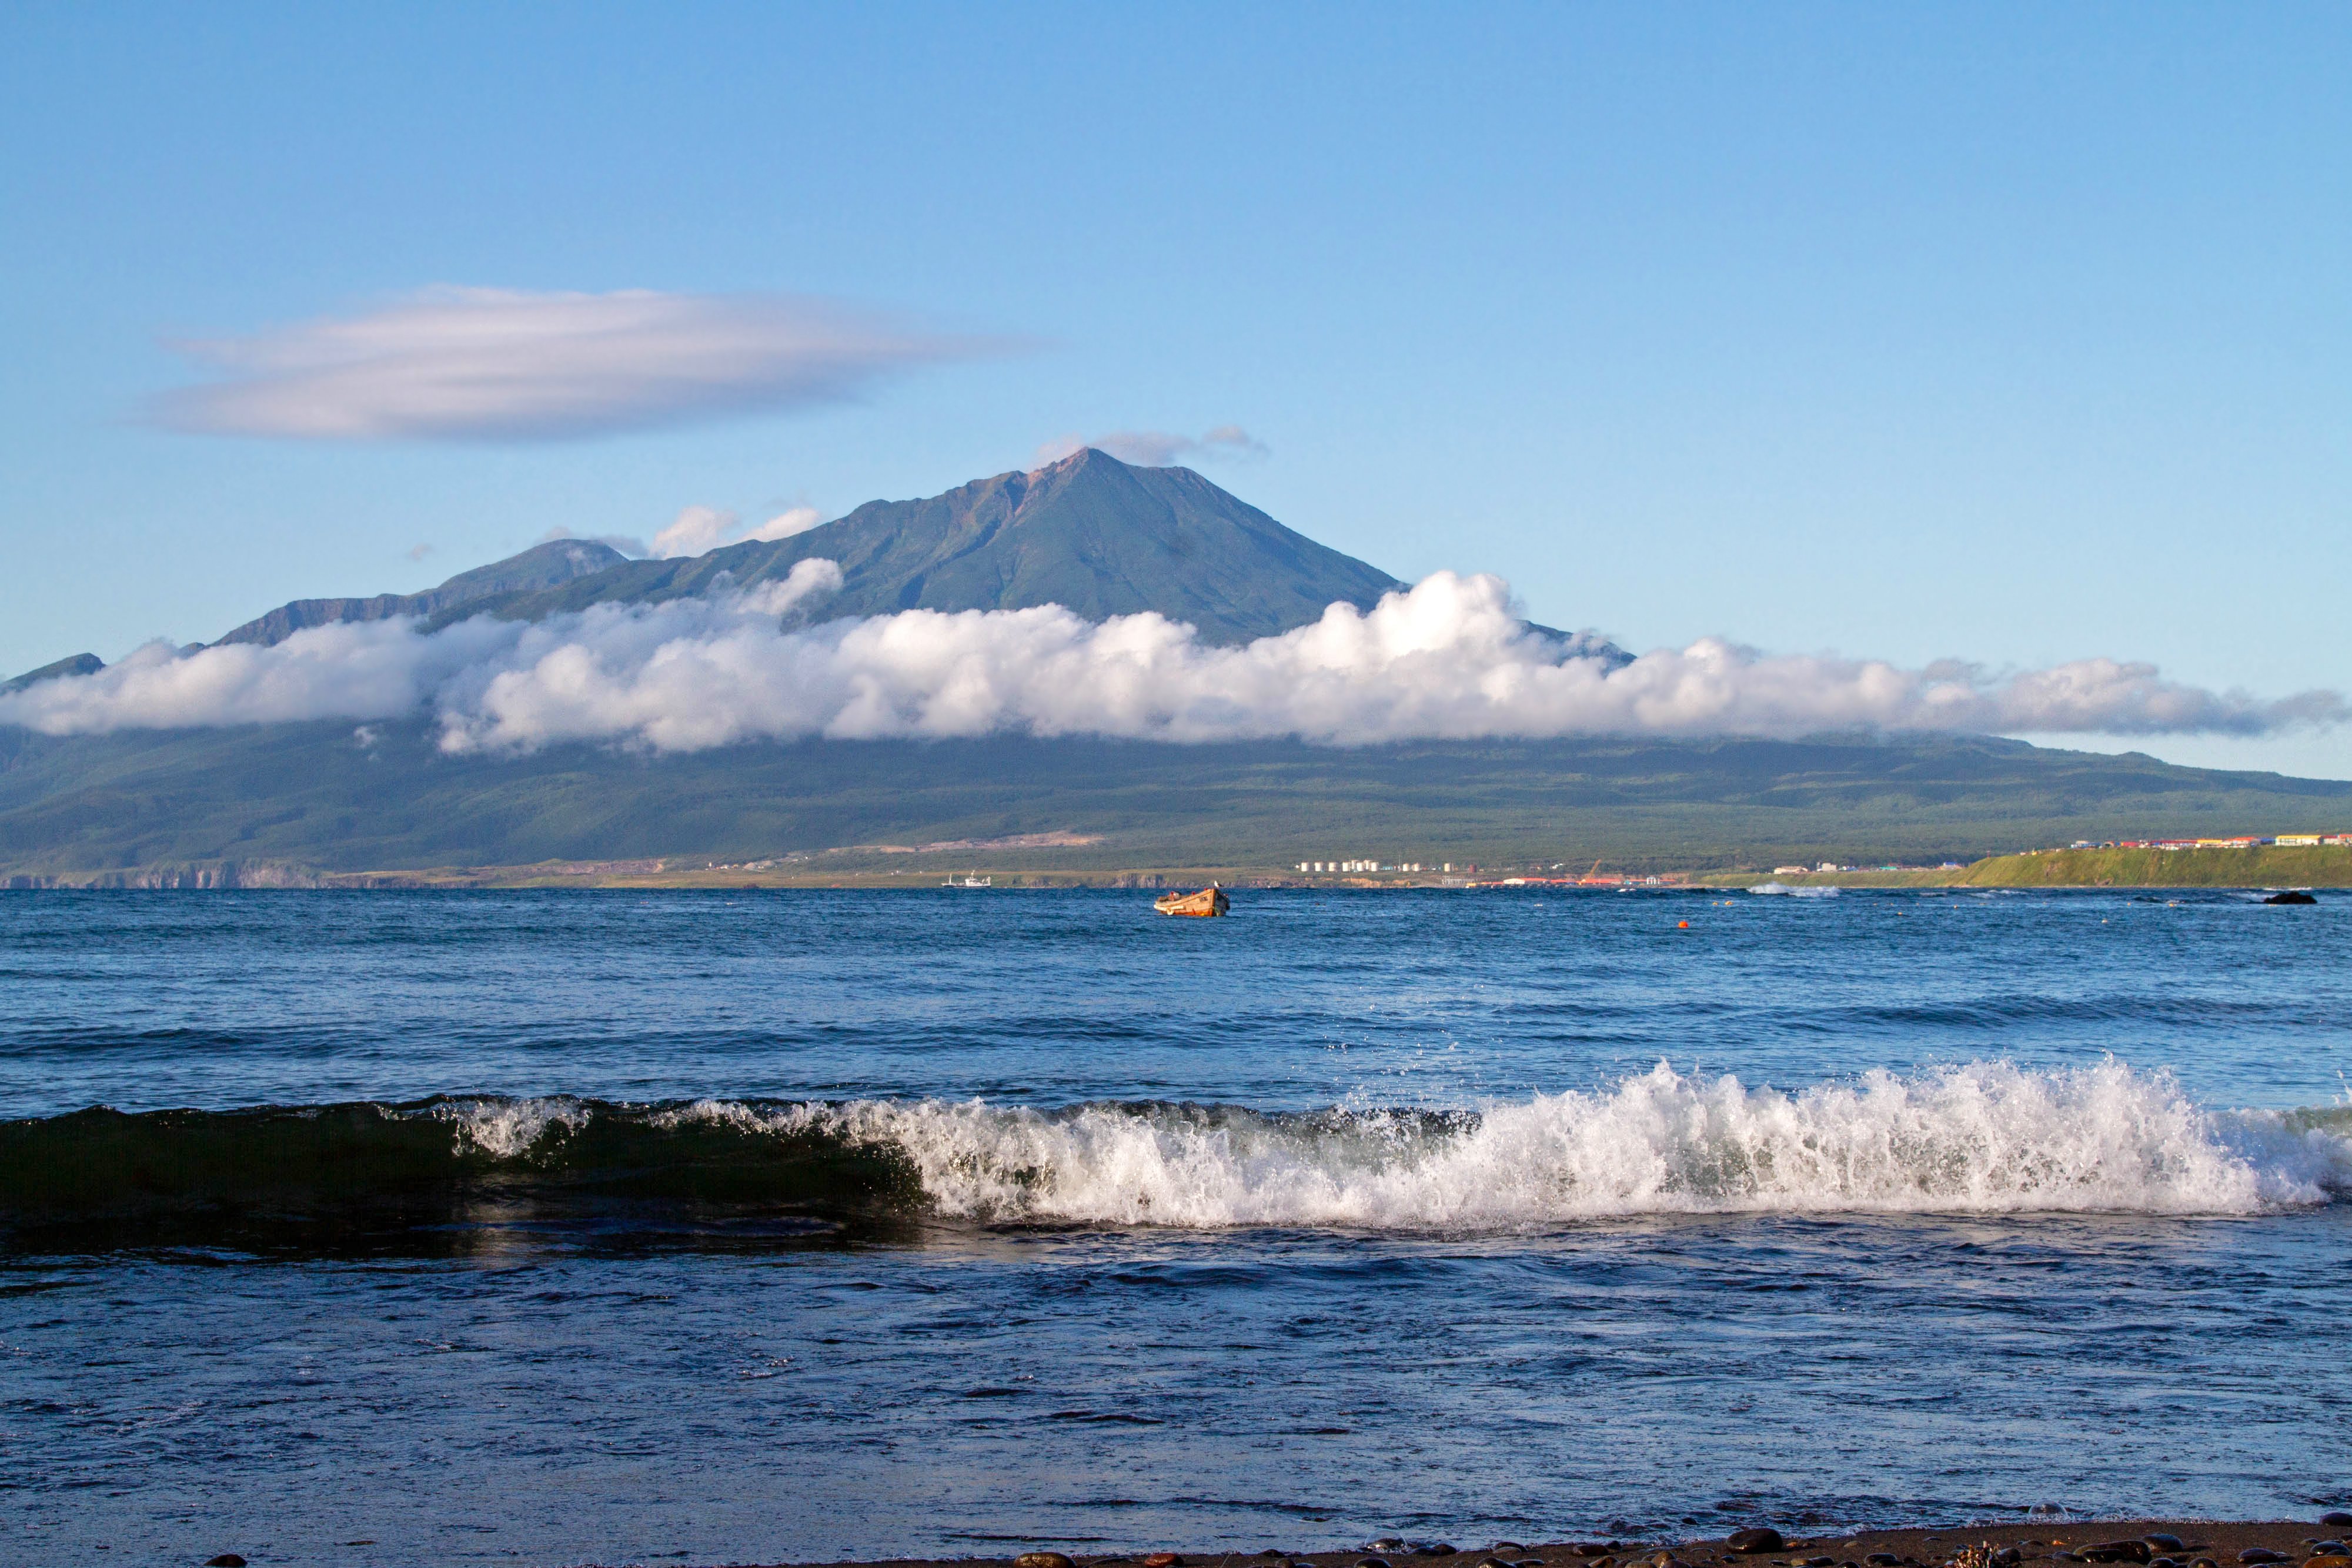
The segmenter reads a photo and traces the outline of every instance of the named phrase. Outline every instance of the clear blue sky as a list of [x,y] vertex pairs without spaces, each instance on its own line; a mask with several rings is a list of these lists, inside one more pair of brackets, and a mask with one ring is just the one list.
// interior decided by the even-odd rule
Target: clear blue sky
[[[311,6],[17,5],[0,17],[0,670],[89,649],[111,660],[152,635],[204,640],[289,597],[417,589],[557,528],[648,537],[690,503],[761,517],[804,503],[828,514],[1029,464],[1042,442],[1110,431],[1244,428],[1267,455],[1201,458],[1202,470],[1293,526],[1409,579],[1443,566],[1502,573],[1540,621],[1602,629],[1638,649],[1719,632],[1777,650],[2035,664],[2094,654],[2153,659],[2179,679],[2273,695],[2352,677],[2352,11],[2340,6]],[[182,433],[147,411],[202,374],[173,344],[363,313],[432,287],[827,295],[940,331],[1022,340],[1019,349],[879,379],[852,400],[574,440],[340,442]],[[2352,776],[2352,735],[2139,744],[2170,758]]]

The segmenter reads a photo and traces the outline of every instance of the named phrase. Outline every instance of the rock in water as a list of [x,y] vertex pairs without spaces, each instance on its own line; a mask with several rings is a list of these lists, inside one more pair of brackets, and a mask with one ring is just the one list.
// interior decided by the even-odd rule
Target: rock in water
[[247,1560],[236,1552],[225,1552],[208,1560],[205,1568],[247,1568]]
[[2275,894],[2264,898],[2262,903],[2271,905],[2302,905],[2315,904],[2317,901],[2311,894],[2292,890]]
[[1057,1552],[1044,1551],[1023,1553],[1015,1559],[1015,1568],[1076,1568],[1070,1558]]
[[1768,1527],[1750,1527],[1733,1531],[1727,1540],[1727,1548],[1736,1552],[1752,1554],[1778,1552],[1785,1549],[1786,1542],[1778,1531]]
[[1148,1554],[1141,1560],[1145,1568],[1182,1568],[1183,1560],[1180,1554],[1172,1552],[1160,1552]]

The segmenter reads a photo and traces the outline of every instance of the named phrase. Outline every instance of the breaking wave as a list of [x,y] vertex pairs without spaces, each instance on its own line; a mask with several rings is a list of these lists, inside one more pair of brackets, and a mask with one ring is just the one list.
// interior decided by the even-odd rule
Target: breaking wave
[[1469,1111],[1339,1110],[1283,1115],[1218,1104],[1098,1103],[1051,1110],[936,1100],[816,1102],[710,1100],[640,1106],[574,1098],[446,1098],[417,1103],[127,1114],[100,1109],[0,1125],[0,1212],[21,1225],[161,1210],[303,1213],[356,1202],[428,1217],[463,1193],[568,1206],[653,1201],[815,1214],[1192,1228],[1286,1227],[1437,1232],[1538,1228],[1590,1218],[1659,1214],[2020,1213],[2246,1214],[2327,1203],[2352,1190],[2352,1105],[2285,1112],[2209,1110],[2191,1102],[2171,1076],[2112,1062],[2055,1072],[1982,1061],[1909,1076],[1883,1071],[1790,1092],[1660,1067],[1599,1091],[1562,1092]]

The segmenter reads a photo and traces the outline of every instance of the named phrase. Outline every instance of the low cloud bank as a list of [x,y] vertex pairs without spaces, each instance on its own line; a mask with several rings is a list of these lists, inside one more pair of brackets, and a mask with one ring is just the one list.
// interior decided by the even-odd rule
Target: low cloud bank
[[229,644],[180,656],[159,643],[95,674],[51,680],[0,699],[0,721],[56,734],[322,718],[387,719],[429,706],[447,751],[514,752],[565,741],[602,741],[680,753],[759,738],[1092,735],[1182,742],[1286,737],[1344,746],[1416,738],[1528,738],[1593,734],[1788,736],[1850,728],[1985,732],[2258,735],[2352,716],[2341,694],[2317,690],[2274,702],[2166,682],[2153,665],[2097,659],[2000,676],[1961,663],[1909,671],[1884,662],[1762,654],[1716,638],[1645,654],[1621,667],[1575,656],[1516,619],[1500,579],[1441,572],[1364,612],[1335,603],[1317,623],[1236,648],[1203,646],[1190,628],[1150,613],[1091,623],[1061,608],[951,613],[928,611],[811,623],[810,616],[842,582],[834,561],[803,560],[785,581],[715,598],[598,608],[530,625],[478,618],[425,635],[408,621],[312,628],[274,645]]
[[174,345],[220,379],[169,393],[153,409],[161,423],[193,432],[327,440],[529,440],[581,436],[753,411],[811,406],[849,400],[890,372],[1008,350],[1006,342],[943,334],[831,300],[782,294],[713,296],[626,290],[598,294],[446,287],[408,296],[360,314]]

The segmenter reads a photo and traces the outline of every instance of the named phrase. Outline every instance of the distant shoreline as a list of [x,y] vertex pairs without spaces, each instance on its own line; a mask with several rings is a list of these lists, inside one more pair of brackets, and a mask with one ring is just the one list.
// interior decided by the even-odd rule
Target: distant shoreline
[[1064,869],[1036,852],[993,862],[968,853],[936,863],[871,863],[877,858],[837,851],[730,865],[688,856],[531,864],[332,871],[281,861],[212,861],[132,868],[0,873],[0,890],[305,889],[367,891],[560,888],[603,889],[922,889],[981,877],[992,892],[1090,886],[1154,892],[1218,883],[1238,891],[1291,888],[1340,891],[1636,890],[1742,890],[1777,881],[1791,887],[2242,890],[2352,887],[2352,844],[2315,847],[2183,850],[2063,850],[1990,857],[1961,866],[1808,872],[1721,868],[1621,876],[1491,867],[1449,873],[1320,874],[1261,864]]

